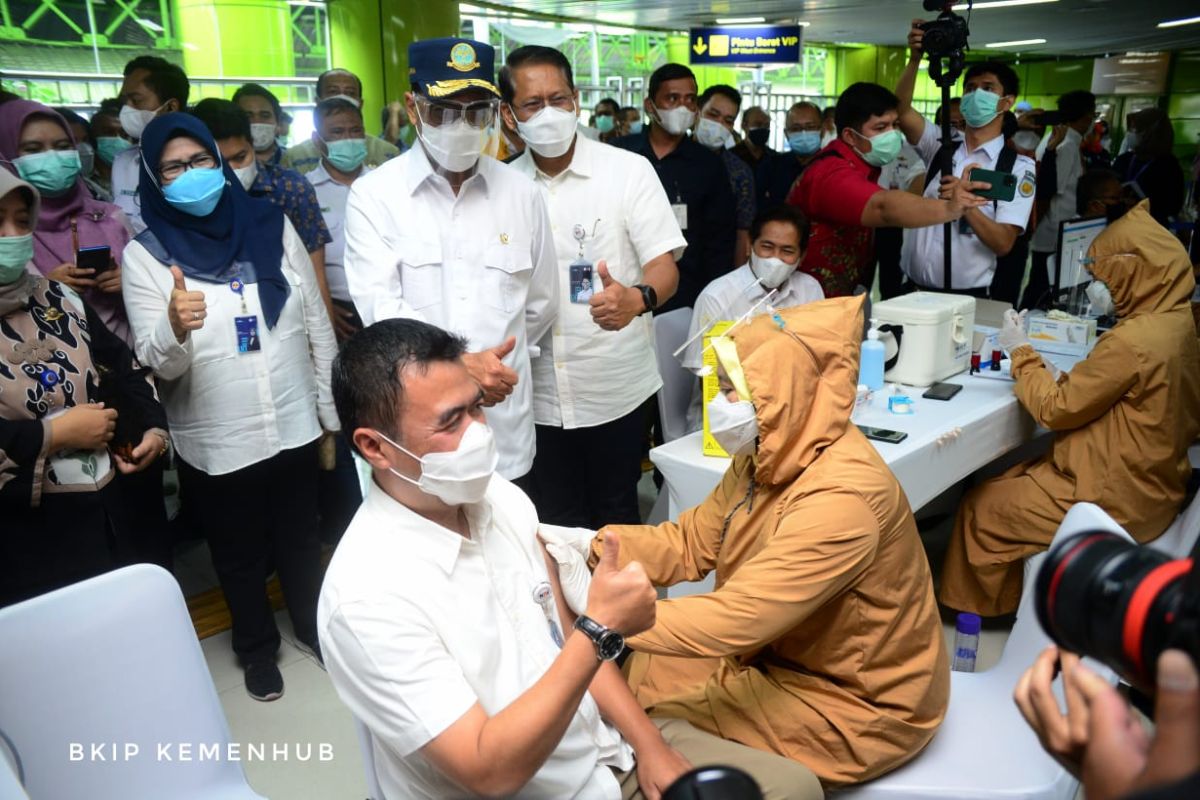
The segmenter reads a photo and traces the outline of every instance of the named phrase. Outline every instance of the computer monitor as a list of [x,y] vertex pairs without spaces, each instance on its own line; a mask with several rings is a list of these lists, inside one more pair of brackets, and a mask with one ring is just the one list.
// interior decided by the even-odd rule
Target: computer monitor
[[1090,280],[1083,269],[1083,263],[1092,242],[1108,225],[1106,218],[1100,218],[1068,220],[1060,223],[1057,242],[1056,255],[1053,264],[1048,265],[1050,270],[1049,280],[1054,288],[1054,296],[1058,297],[1060,291],[1073,288]]

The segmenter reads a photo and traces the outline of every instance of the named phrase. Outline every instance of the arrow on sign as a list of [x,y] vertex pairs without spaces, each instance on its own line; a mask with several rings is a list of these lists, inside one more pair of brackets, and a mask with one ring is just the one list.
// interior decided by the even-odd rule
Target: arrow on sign
[[698,55],[701,55],[707,51],[707,47],[704,43],[703,38],[697,35],[696,42],[693,47],[694,52]]

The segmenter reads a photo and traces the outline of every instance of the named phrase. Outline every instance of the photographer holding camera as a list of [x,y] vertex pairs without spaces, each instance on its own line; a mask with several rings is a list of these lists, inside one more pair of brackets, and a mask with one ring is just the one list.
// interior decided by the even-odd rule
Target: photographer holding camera
[[[1008,253],[1028,223],[1036,189],[1036,167],[1033,161],[1004,146],[1003,114],[1014,106],[1020,83],[1012,68],[997,62],[978,62],[966,69],[961,107],[966,124],[965,138],[953,141],[952,177],[968,178],[958,174],[967,165],[975,165],[983,169],[1010,173],[1016,178],[1016,191],[1011,200],[996,200],[966,211],[949,236],[954,265],[951,286],[945,286],[945,241],[942,225],[914,229],[911,249],[902,265],[915,288],[954,292],[987,298],[998,258]],[[925,197],[937,197],[941,185],[934,177],[942,171],[941,130],[911,107],[914,89],[926,37],[930,37],[931,78],[943,77],[939,61],[949,57],[951,73],[961,66],[962,50],[966,43],[966,26],[961,17],[946,12],[931,24],[915,19],[908,36],[910,59],[895,90],[900,102],[899,126],[925,162],[934,165],[926,182]]]

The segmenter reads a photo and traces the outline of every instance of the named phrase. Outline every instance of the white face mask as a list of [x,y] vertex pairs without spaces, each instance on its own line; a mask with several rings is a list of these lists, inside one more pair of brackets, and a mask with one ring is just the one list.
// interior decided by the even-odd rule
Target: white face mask
[[518,134],[536,154],[546,158],[556,158],[566,154],[575,138],[578,122],[575,111],[569,112],[552,106],[546,106],[526,122],[517,121]]
[[343,100],[348,102],[359,108],[362,106],[362,101],[358,98],[343,94],[339,94],[320,99],[321,101],[334,99]]
[[774,289],[780,287],[794,272],[799,264],[790,264],[776,257],[764,258],[751,251],[750,264],[752,271],[762,285],[769,289]]
[[250,125],[253,149],[257,152],[262,152],[271,148],[275,143],[275,137],[276,125],[265,123],[254,123]]
[[487,130],[472,127],[462,118],[452,123],[438,127],[423,123],[418,130],[418,136],[430,158],[445,170],[452,173],[461,173],[472,169],[479,160],[488,135]]
[[1035,151],[1042,140],[1035,131],[1022,130],[1013,135],[1013,144],[1019,149],[1027,151]]
[[735,402],[729,402],[723,393],[719,393],[708,405],[710,433],[720,446],[731,456],[750,454],[755,451],[759,431],[754,408],[751,402],[742,400]]
[[248,166],[240,168],[234,168],[233,171],[238,178],[244,189],[248,192],[258,174],[257,161],[253,160]]
[[142,133],[151,120],[156,116],[159,109],[149,110],[137,109],[125,104],[119,112],[119,121],[124,131],[133,139],[140,140]]
[[675,108],[663,111],[655,106],[655,114],[660,124],[666,132],[674,136],[684,135],[690,127],[695,123],[696,113],[685,106],[681,105]]
[[1093,280],[1087,287],[1085,292],[1091,304],[1093,311],[1102,316],[1107,316],[1115,313],[1115,305],[1108,287],[1103,281]]
[[419,461],[422,475],[416,481],[388,466],[389,471],[397,477],[417,487],[424,493],[438,498],[448,506],[456,506],[478,503],[484,498],[498,462],[498,457],[492,432],[488,426],[473,420],[463,435],[456,450],[429,453],[418,457],[380,432],[376,431],[386,442]]
[[709,118],[701,118],[697,124],[695,133],[697,142],[708,149],[717,150],[730,147],[732,140],[732,135],[725,126]]

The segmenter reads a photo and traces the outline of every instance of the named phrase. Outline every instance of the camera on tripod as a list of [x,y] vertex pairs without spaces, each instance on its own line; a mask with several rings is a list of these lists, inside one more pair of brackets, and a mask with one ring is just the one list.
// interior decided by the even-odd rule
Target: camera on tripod
[[969,29],[967,20],[952,11],[955,0],[924,0],[923,8],[927,11],[936,11],[940,9],[940,14],[936,19],[918,24],[923,33],[922,48],[930,62],[929,75],[938,85],[951,84],[956,81],[965,63],[965,51],[968,46]]

